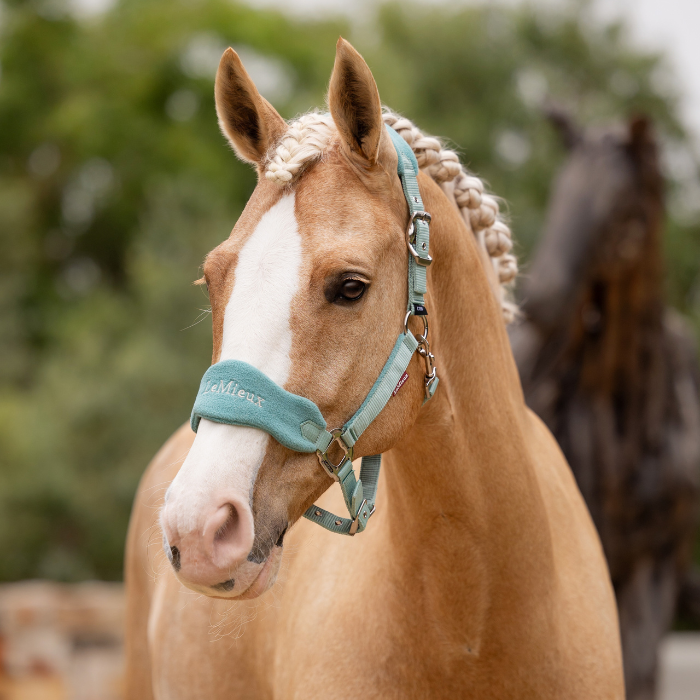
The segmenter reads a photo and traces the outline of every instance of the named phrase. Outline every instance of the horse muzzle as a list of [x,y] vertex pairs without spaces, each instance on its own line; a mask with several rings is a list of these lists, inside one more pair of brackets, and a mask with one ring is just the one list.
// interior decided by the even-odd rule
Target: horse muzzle
[[164,550],[179,580],[188,587],[208,595],[219,595],[225,597],[237,596],[249,588],[268,563],[249,561],[255,538],[253,516],[249,504],[243,501],[238,494],[231,493],[219,498],[208,511],[203,512],[193,527],[188,527],[178,520],[177,501],[172,498],[168,499],[161,512]]

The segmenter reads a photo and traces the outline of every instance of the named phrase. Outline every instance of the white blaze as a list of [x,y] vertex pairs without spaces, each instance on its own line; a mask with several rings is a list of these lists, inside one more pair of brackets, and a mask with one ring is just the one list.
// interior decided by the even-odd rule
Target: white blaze
[[[260,220],[255,230],[240,251],[235,272],[234,287],[225,312],[220,360],[239,360],[251,364],[281,386],[286,382],[290,371],[292,335],[290,323],[291,304],[299,286],[299,276],[302,258],[301,241],[294,210],[294,193],[282,197]],[[205,509],[210,510],[218,493],[236,492],[248,501],[270,436],[258,429],[221,424],[202,419],[191,450],[168,492],[168,500],[173,499],[178,531],[183,535],[202,525],[198,521]]]
[[254,232],[241,250],[235,273],[235,285],[227,306],[224,319],[222,348],[220,360],[239,360],[249,363],[281,385],[287,380],[291,363],[290,357],[292,338],[290,323],[291,303],[298,289],[301,260],[301,242],[294,211],[294,194],[288,194],[264,214]]

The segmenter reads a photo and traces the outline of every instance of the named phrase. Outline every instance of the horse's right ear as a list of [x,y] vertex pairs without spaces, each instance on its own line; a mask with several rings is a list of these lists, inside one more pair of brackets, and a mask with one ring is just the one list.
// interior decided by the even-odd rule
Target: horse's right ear
[[550,122],[558,133],[564,146],[568,150],[572,150],[576,144],[580,141],[581,137],[580,129],[567,110],[559,106],[552,104],[548,104],[544,109],[544,115]]
[[228,48],[222,56],[216,76],[215,89],[216,110],[220,127],[238,155],[241,159],[257,165],[262,161],[268,150],[286,131],[286,123],[273,107],[259,93],[237,54],[232,48]]
[[645,115],[640,114],[630,118],[628,124],[628,139],[627,144],[630,151],[637,159],[641,159],[655,146],[655,142],[652,123],[650,119]]

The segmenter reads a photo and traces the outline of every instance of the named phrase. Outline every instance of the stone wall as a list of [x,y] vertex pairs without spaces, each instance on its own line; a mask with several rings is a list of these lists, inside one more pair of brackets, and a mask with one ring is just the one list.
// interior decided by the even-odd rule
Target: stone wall
[[0,700],[122,700],[124,595],[122,584],[91,582],[70,585],[41,581],[32,581],[0,586]]

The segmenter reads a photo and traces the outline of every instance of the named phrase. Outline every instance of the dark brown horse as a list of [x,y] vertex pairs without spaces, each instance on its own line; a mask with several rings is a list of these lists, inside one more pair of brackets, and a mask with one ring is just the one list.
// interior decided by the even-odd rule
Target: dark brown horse
[[664,198],[656,142],[648,120],[639,117],[623,127],[581,133],[562,112],[551,113],[564,138],[570,155],[556,182],[541,243],[523,285],[523,319],[510,334],[527,401],[552,430],[570,464],[599,531],[607,557],[618,602],[628,698],[638,700],[654,698],[657,644],[672,624],[680,584],[688,566],[698,500],[698,468],[700,464],[700,386],[695,349],[685,322],[664,303],[662,240]]

